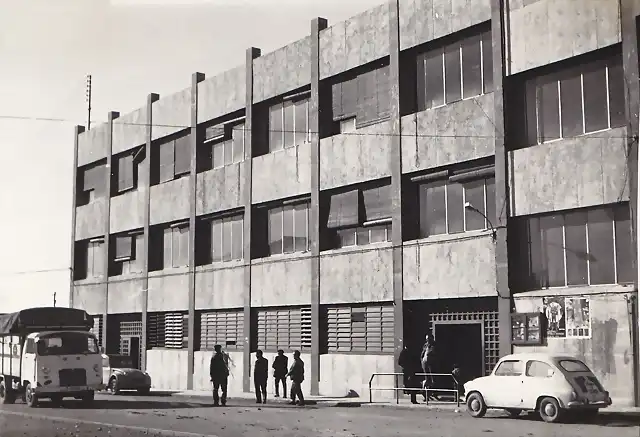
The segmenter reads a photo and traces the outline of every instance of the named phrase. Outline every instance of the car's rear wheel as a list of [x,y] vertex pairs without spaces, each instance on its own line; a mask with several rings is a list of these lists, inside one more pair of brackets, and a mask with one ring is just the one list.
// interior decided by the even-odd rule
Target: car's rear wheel
[[467,411],[472,417],[479,418],[483,417],[486,413],[487,407],[483,398],[481,394],[477,392],[471,392],[466,398]]
[[109,381],[109,385],[108,385],[110,393],[114,395],[115,395],[119,394],[119,390],[120,391],[118,386],[117,379],[114,377],[112,377]]
[[0,382],[0,404],[13,404],[15,401],[15,392],[10,388],[6,386],[6,382],[3,380],[1,381]]
[[540,416],[545,422],[550,423],[554,423],[560,420],[562,415],[562,411],[557,400],[551,397],[544,397],[540,402],[538,410]]
[[522,412],[522,410],[520,409],[507,408],[506,410],[510,417],[514,418],[519,417]]

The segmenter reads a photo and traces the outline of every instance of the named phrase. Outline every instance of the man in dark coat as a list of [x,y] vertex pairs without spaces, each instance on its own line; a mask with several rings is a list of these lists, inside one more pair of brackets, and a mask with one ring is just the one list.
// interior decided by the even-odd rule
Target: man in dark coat
[[[292,380],[291,394],[291,400],[290,404],[293,405],[297,404],[301,406],[305,406],[305,402],[301,387],[301,385],[304,380],[304,363],[300,357],[300,351],[296,350],[294,353],[294,361],[292,365],[287,374]],[[297,396],[298,401],[295,400]]]
[[268,373],[268,360],[263,357],[263,352],[260,350],[256,350],[256,359],[254,367],[254,384],[256,396],[256,403],[266,403],[267,397],[266,389],[267,385]]
[[[227,400],[227,392],[229,371],[228,362],[228,357],[222,350],[221,345],[215,345],[214,347],[215,353],[210,362],[210,375],[213,386],[213,394],[214,406],[218,406],[221,403],[225,407]],[[222,392],[221,400],[219,394],[219,390],[223,391]]]
[[288,370],[288,357],[285,355],[283,350],[278,350],[278,353],[274,360],[272,367],[274,371],[273,374],[275,381],[275,397],[279,397],[279,387],[281,381],[283,390],[283,396],[286,397],[287,395],[287,386],[286,377]]
[[403,384],[405,388],[405,394],[409,394],[411,397],[411,403],[416,404],[418,403],[416,399],[419,390],[410,390],[413,389],[419,389],[420,385],[415,374],[417,369],[417,360],[414,353],[412,357],[412,355],[408,348],[405,345],[399,356],[398,365],[402,368],[403,374]]

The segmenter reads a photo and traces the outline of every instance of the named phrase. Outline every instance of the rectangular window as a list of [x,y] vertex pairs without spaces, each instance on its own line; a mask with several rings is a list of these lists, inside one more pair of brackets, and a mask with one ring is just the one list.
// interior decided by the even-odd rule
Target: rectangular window
[[205,165],[206,169],[212,169],[221,168],[227,165],[238,163],[244,161],[245,131],[245,123],[230,122],[226,124],[214,126],[215,129],[209,132],[210,138],[204,142],[207,148],[206,159],[211,159],[210,165]]
[[308,224],[309,216],[308,211],[309,207],[309,203],[305,202],[296,204],[273,208],[268,211],[268,231],[269,251],[270,255],[274,255],[286,253],[309,251],[309,233]]
[[311,350],[311,307],[299,307],[297,308],[261,309],[257,309],[257,337],[258,349],[270,352],[274,352],[280,349],[290,353],[295,350],[306,352]]
[[483,93],[482,72],[482,59],[481,36],[477,35],[462,42],[462,68],[463,90],[463,97],[466,98],[480,95]]
[[391,227],[391,223],[386,223],[379,225],[362,226],[353,228],[344,228],[337,231],[337,235],[338,239],[337,248],[342,248],[346,247],[367,245],[375,243],[390,242],[392,238]]
[[165,142],[156,147],[160,148],[159,149],[159,182],[161,183],[173,180],[175,175],[174,165],[175,161],[174,152],[174,142]]
[[213,263],[230,261],[235,260],[241,260],[243,257],[243,225],[244,221],[242,215],[228,217],[211,220],[210,224],[211,228],[211,244],[210,259]]
[[620,53],[605,59],[595,61],[575,67],[571,67],[559,72],[531,79],[524,84],[525,92],[523,101],[517,105],[524,105],[521,110],[527,112],[527,142],[532,145],[563,138],[570,138],[589,133],[625,125],[625,116],[624,79]]
[[163,268],[174,268],[187,266],[189,259],[188,253],[189,245],[189,228],[188,224],[182,224],[175,226],[164,229],[164,259]]
[[445,58],[445,86],[446,104],[461,100],[462,96],[461,71],[461,56],[460,52],[461,48],[460,44],[454,44],[445,48],[444,56]]
[[188,347],[188,314],[179,312],[155,313],[152,312],[148,314],[147,333],[147,347],[150,349],[159,348],[184,349]]
[[99,197],[104,196],[106,192],[106,183],[105,174],[106,168],[104,164],[94,165],[96,164],[77,170],[80,175],[79,184],[80,189],[78,191],[83,194],[78,196],[79,198],[79,204],[85,204],[94,200]]
[[275,105],[270,108],[269,117],[269,149],[271,152],[304,144],[310,140],[309,124],[308,119],[308,112],[309,98],[298,98],[293,100],[289,100]]
[[92,240],[88,241],[87,254],[87,278],[98,278],[103,276],[104,272],[104,240],[100,238]]
[[445,104],[444,81],[444,60],[442,50],[426,53],[424,56],[424,67],[426,78],[418,78],[425,81],[425,86],[421,87],[421,82],[418,83],[418,90],[425,90],[426,97],[425,99],[426,105],[425,109],[441,106]]
[[200,319],[199,324],[200,328],[199,351],[213,351],[215,345],[220,345],[227,350],[243,350],[244,340],[244,314],[242,310],[233,310],[231,311],[213,311],[201,312],[199,316]]
[[483,70],[483,81],[484,93],[494,92],[493,77],[493,54],[492,33],[493,32],[489,31],[482,34],[482,42]]
[[129,233],[124,235],[119,235],[114,238],[114,256],[115,260],[122,260],[129,259],[133,257],[133,247],[132,243],[133,237]]
[[[420,230],[419,238],[424,238],[435,235],[457,233],[467,231],[487,229],[490,225],[495,223],[495,186],[492,168],[487,167],[480,170],[468,171],[452,176],[450,180],[437,175],[437,179],[426,182],[418,183],[419,226]],[[468,203],[470,208],[465,207]]]
[[129,153],[118,157],[117,160],[117,170],[118,174],[117,187],[117,192],[122,192],[134,188],[134,163],[133,154]]
[[541,289],[554,287],[624,283],[629,282],[633,271],[631,265],[629,254],[631,250],[629,232],[628,204],[618,204],[601,207],[583,209],[518,219],[524,226],[524,230],[517,234],[513,234],[513,244],[527,249],[528,262],[520,264],[529,272],[521,272],[520,276],[529,278],[517,286],[527,290]]
[[189,173],[191,165],[191,136],[190,134],[178,138],[174,141],[175,153],[175,171],[174,169],[175,176],[177,176]]
[[381,305],[351,306],[344,306],[326,307],[326,314],[327,350],[331,352],[349,352],[392,353],[394,349],[394,317],[393,306],[389,304]]

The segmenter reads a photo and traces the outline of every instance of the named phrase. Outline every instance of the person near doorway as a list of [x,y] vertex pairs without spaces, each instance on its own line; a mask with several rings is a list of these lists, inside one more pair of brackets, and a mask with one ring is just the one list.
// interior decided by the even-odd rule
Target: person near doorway
[[254,367],[254,382],[256,397],[256,403],[262,403],[266,404],[267,396],[266,390],[268,377],[268,361],[265,357],[264,359],[262,350],[256,350],[256,359]]
[[[210,375],[213,386],[213,394],[214,406],[219,406],[221,402],[224,407],[227,402],[227,394],[229,370],[228,361],[228,357],[222,350],[221,345],[215,345],[214,347],[215,353],[211,359],[210,364]],[[219,390],[223,393],[220,398]]]
[[286,397],[287,393],[287,384],[286,377],[288,370],[288,357],[284,355],[284,351],[280,349],[277,354],[272,365],[273,370],[273,374],[275,381],[275,397],[279,397],[279,388],[281,382],[283,391],[283,396]]
[[417,404],[417,396],[420,385],[417,381],[418,379],[415,374],[417,369],[416,368],[415,362],[412,358],[410,350],[405,345],[400,353],[398,361],[398,365],[402,368],[403,376],[403,382],[405,389],[404,393],[410,395],[412,404]]
[[423,395],[425,402],[428,396],[430,398],[437,399],[437,396],[429,394],[427,390],[434,387],[433,366],[435,359],[435,349],[436,347],[434,338],[432,334],[427,334],[424,343],[421,354],[421,366],[423,371],[426,375],[424,381],[424,390]]
[[297,405],[304,406],[305,402],[302,390],[301,385],[304,380],[304,363],[300,357],[300,351],[296,350],[293,355],[294,357],[294,361],[292,365],[287,374],[291,379],[292,383],[291,392],[291,405]]
[[464,395],[464,383],[466,382],[464,378],[464,374],[462,370],[456,362],[453,367],[452,374],[452,375],[455,379],[458,391],[458,395],[459,399],[463,399]]

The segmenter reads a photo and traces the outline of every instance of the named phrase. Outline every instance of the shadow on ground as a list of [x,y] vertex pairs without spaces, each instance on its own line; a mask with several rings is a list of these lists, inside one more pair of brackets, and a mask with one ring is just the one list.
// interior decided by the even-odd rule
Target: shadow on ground
[[[612,413],[601,413],[595,418],[588,420],[584,420],[574,416],[570,416],[565,418],[561,423],[577,424],[581,424],[606,427],[635,427],[640,426],[640,416],[630,413]],[[493,418],[508,420],[533,421],[543,421],[536,413],[523,414],[517,418],[512,418],[508,416],[496,416]]]

